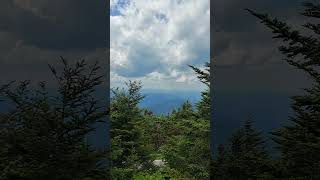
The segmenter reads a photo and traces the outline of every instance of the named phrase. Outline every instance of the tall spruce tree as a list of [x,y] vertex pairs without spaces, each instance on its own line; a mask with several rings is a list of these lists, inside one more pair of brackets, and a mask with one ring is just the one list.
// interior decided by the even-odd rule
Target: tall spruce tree
[[9,112],[3,113],[0,119],[0,180],[14,179],[35,180],[45,179],[49,180],[98,179],[107,179],[106,171],[103,166],[100,166],[105,154],[94,149],[85,140],[87,135],[94,130],[94,125],[99,122],[104,120],[106,113],[100,106],[98,101],[95,97],[95,87],[102,83],[102,77],[99,73],[99,67],[97,63],[92,66],[87,64],[82,60],[78,62],[73,66],[68,63],[65,59],[61,57],[64,69],[62,73],[58,73],[56,69],[50,66],[52,72],[58,83],[57,91],[57,95],[49,93],[44,82],[39,83],[39,88],[33,90],[29,81],[15,82],[9,84],[2,87],[0,91],[1,98],[12,108]]
[[306,17],[309,22],[304,24],[303,27],[311,33],[312,31],[313,35],[305,35],[300,31],[295,30],[286,23],[281,21],[276,18],[271,18],[266,14],[257,13],[251,10],[248,10],[251,14],[260,19],[262,23],[272,30],[275,39],[281,39],[285,44],[278,49],[286,56],[285,60],[291,65],[307,73],[313,81],[313,87],[305,89],[304,95],[301,95],[292,97],[292,108],[294,111],[294,115],[290,118],[291,124],[281,129],[274,133],[276,142],[277,142],[281,151],[283,164],[286,169],[285,174],[285,178],[308,179],[320,179],[320,94],[320,73],[319,69],[320,65],[320,41],[319,37],[320,31],[320,26],[317,21],[320,17],[320,5],[315,2],[308,2],[303,4],[305,9],[302,15]]
[[265,143],[262,137],[261,133],[254,129],[250,120],[247,120],[242,128],[241,128],[234,133],[230,139],[227,147],[220,145],[217,153],[216,159],[213,164],[213,179],[226,180],[232,180],[265,179],[275,179],[272,175],[272,168],[268,154],[265,148]]
[[111,123],[110,133],[111,143],[111,174],[114,179],[132,179],[134,173],[141,169],[145,168],[149,163],[146,149],[143,149],[143,142],[141,142],[141,137],[142,131],[139,127],[139,123],[143,123],[143,111],[138,106],[141,101],[144,97],[140,92],[142,87],[141,82],[130,81],[126,84],[128,89],[121,89],[117,88],[112,90],[111,105],[110,103]]
[[[170,167],[175,169],[190,178],[203,179],[209,179],[210,149],[210,96],[209,91],[207,88],[202,94],[202,98],[196,105],[195,109],[190,102],[186,101],[181,107],[174,111],[172,113],[170,117],[172,126],[169,128],[170,136],[168,142],[162,150],[166,161]],[[209,86],[209,65],[207,62],[205,70],[192,66],[190,66],[195,72],[200,81]]]
[[182,174],[186,175],[186,177],[200,179],[208,179],[209,175],[210,151],[209,141],[209,137],[210,129],[209,122],[202,119],[197,118],[195,110],[192,107],[190,103],[186,102],[180,107],[174,115],[173,113],[171,118],[170,118],[172,126],[167,131],[171,133],[168,141],[162,149],[164,155],[164,159],[170,167],[177,170]]
[[219,144],[217,149],[216,158],[215,160],[211,160],[210,169],[210,179],[219,180],[224,180],[228,178],[227,168],[227,158],[228,152],[225,145],[221,144]]
[[210,63],[206,63],[205,66],[204,70],[201,70],[200,68],[190,65],[189,66],[196,74],[199,80],[207,86],[207,90],[206,88],[202,93],[201,91],[201,99],[196,105],[198,113],[198,116],[204,119],[209,120],[210,120],[211,116],[211,105],[210,87]]

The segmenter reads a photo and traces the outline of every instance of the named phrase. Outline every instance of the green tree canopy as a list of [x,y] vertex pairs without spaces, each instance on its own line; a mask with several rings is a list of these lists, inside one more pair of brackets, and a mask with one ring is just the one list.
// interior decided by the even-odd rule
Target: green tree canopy
[[73,66],[68,63],[64,58],[61,58],[64,68],[62,73],[58,73],[54,67],[50,66],[52,72],[58,83],[57,91],[57,95],[53,96],[48,93],[45,82],[39,83],[38,89],[31,89],[29,81],[17,82],[13,82],[2,87],[0,92],[1,98],[9,103],[14,105],[10,112],[5,113],[1,116],[0,123],[1,128],[0,131],[0,179],[67,179],[97,179],[106,178],[106,169],[100,165],[106,153],[93,149],[85,140],[88,134],[94,130],[94,125],[105,120],[106,113],[100,105],[98,100],[94,97],[95,87],[102,83],[102,77],[99,73],[99,68],[98,64],[89,65],[82,60],[78,62]]
[[213,164],[213,178],[216,179],[226,180],[247,179],[271,179],[275,178],[272,175],[273,172],[271,160],[265,148],[265,142],[262,137],[261,133],[253,128],[251,120],[247,120],[243,126],[234,133],[232,135],[227,146],[219,145],[218,152],[216,158]]

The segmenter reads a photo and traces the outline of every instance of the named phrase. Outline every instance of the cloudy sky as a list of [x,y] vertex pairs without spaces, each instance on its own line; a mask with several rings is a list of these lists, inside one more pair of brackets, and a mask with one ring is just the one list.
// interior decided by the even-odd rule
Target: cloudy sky
[[72,0],[0,0],[0,70],[1,82],[11,80],[26,80],[47,81],[52,80],[47,64],[49,63],[55,65],[59,63],[59,56],[63,56],[71,62],[84,58],[91,62],[97,60],[106,65],[106,28],[106,20],[108,16],[106,12],[106,4],[102,1]]
[[244,10],[246,7],[261,13],[267,13],[273,17],[277,17],[281,20],[288,22],[290,26],[300,30],[305,21],[310,19],[304,17],[299,14],[304,8],[300,5],[305,0],[212,0],[211,12],[213,13],[214,22],[211,33],[215,62],[214,75],[214,115],[212,123],[212,131],[213,135],[212,144],[215,145],[226,141],[235,130],[241,126],[244,121],[250,117],[254,121],[257,128],[265,133],[273,131],[282,125],[288,123],[289,116],[292,112],[290,106],[290,96],[301,94],[301,89],[310,86],[310,80],[306,74],[288,65],[283,59],[284,58],[278,50],[280,43],[278,40],[272,39],[272,33],[254,17]]
[[[282,60],[282,56],[277,49],[279,42],[271,39],[272,34],[254,17],[245,12],[243,8],[249,8],[278,17],[289,22],[292,26],[301,29],[301,25],[305,19],[300,16],[302,0],[167,0],[113,0],[109,1],[90,0],[0,0],[0,83],[10,80],[50,80],[51,76],[46,64],[57,64],[59,56],[63,56],[73,62],[81,57],[91,61],[99,60],[103,67],[107,67],[106,55],[107,33],[109,28],[106,23],[109,16],[106,10],[107,5],[111,6],[110,21],[111,86],[122,86],[123,81],[130,79],[142,80],[145,88],[161,90],[199,90],[203,88],[186,64],[201,65],[209,59],[209,40],[211,36],[215,59],[214,86],[216,94],[214,94],[215,109],[214,118],[218,125],[213,127],[220,129],[220,133],[228,132],[226,128],[239,127],[239,123],[251,113],[263,128],[268,124],[271,129],[287,119],[289,108],[288,97],[310,84],[306,75],[290,66]],[[210,13],[209,2],[214,20],[210,36],[209,17]]]
[[123,82],[127,80],[141,80],[145,89],[164,90],[200,90],[205,87],[198,81],[193,73],[187,65],[189,64],[193,65],[202,66],[209,60],[210,52],[210,13],[209,0],[114,0],[110,0],[110,6],[111,10],[110,17],[110,27],[111,81],[111,86],[122,86]]
[[299,14],[303,9],[301,5],[302,0],[262,0],[258,1],[252,0],[212,0],[212,9],[214,20],[213,30],[211,34],[215,60],[215,90],[222,92],[245,93],[256,92],[254,93],[269,92],[291,94],[308,85],[308,78],[300,72],[291,67],[283,60],[283,56],[278,52],[279,41],[272,39],[272,33],[254,17],[243,9],[248,8],[263,13],[268,13],[273,17],[277,17],[281,20],[287,21],[290,25],[300,30],[304,20],[304,18]]
[[[107,9],[109,3],[99,0],[6,0],[0,0],[0,85],[5,82],[13,80],[32,80],[32,82],[47,81],[49,89],[57,86],[53,81],[53,77],[48,68],[48,63],[59,67],[59,56],[64,56],[71,64],[83,57],[88,63],[92,63],[99,60],[101,67],[107,69],[107,62],[106,49],[108,40],[106,30],[108,28],[107,23],[108,14]],[[98,147],[104,148],[107,141],[107,125],[100,123],[96,132],[92,139],[94,144]],[[102,91],[99,95],[105,97],[107,89],[105,85]],[[0,112],[8,106],[4,101],[0,106]],[[105,98],[99,98],[105,104]]]

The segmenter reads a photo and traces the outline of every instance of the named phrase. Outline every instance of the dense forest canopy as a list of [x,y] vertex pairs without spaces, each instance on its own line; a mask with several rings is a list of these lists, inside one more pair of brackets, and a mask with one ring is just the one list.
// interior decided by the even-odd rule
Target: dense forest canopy
[[[1,132],[0,165],[1,179],[120,179],[153,179],[157,178],[186,179],[207,179],[209,175],[210,151],[209,141],[210,127],[210,95],[208,89],[203,92],[200,101],[194,105],[187,101],[167,115],[155,115],[149,109],[138,107],[144,96],[141,92],[142,86],[141,82],[131,81],[126,83],[127,89],[116,88],[112,89],[110,108],[106,110],[104,106],[100,106],[100,102],[94,94],[97,86],[101,85],[103,76],[100,75],[100,68],[98,64],[89,65],[83,59],[75,64],[71,64],[61,56],[61,60],[63,67],[62,73],[50,65],[50,69],[58,84],[56,96],[54,96],[47,91],[45,82],[40,82],[37,88],[33,89],[30,81],[8,83],[1,87],[1,99],[14,104],[12,111],[1,114]],[[111,147],[103,151],[97,150],[87,142],[87,135],[95,130],[95,123],[103,123],[108,114],[110,115],[110,141]],[[196,67],[190,66],[198,76],[201,81],[208,85],[209,71],[209,64],[204,71]]]
[[[125,89],[115,88],[112,90],[111,109],[111,128],[110,132],[111,138],[111,176],[115,179],[148,179],[156,178],[160,179],[165,177],[175,179],[208,179],[209,175],[210,153],[210,142],[209,138],[210,132],[210,99],[209,88],[202,92],[201,100],[193,106],[190,102],[187,101],[167,115],[155,115],[152,111],[147,108],[140,108],[139,103],[145,98],[141,93],[142,86],[141,82],[133,81],[128,81]],[[202,70],[194,66],[190,66],[197,75],[200,81],[204,83],[209,87],[209,64],[206,64],[206,68]]]
[[0,119],[1,126],[0,133],[0,179],[26,179],[30,180],[43,179],[107,179],[109,176],[106,167],[106,152],[98,150],[86,142],[87,135],[95,130],[94,125],[105,121],[107,113],[101,104],[94,94],[96,86],[101,85],[103,76],[100,75],[100,68],[98,64],[88,65],[83,59],[73,65],[61,57],[61,61],[64,68],[62,72],[58,71],[52,66],[50,66],[51,71],[58,83],[57,92],[55,96],[48,92],[45,82],[40,82],[35,90],[33,89],[31,82],[27,81],[9,83],[0,88],[0,99],[15,106],[8,112],[1,114]]

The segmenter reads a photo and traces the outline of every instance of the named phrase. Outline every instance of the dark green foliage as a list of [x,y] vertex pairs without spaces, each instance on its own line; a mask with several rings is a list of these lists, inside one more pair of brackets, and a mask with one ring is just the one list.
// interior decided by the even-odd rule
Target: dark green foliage
[[[145,116],[145,122],[140,126],[143,131],[143,136],[149,147],[147,147],[151,149],[155,152],[158,152],[162,146],[166,143],[167,143],[167,137],[170,135],[168,130],[170,127],[170,122],[168,122],[168,118],[167,117],[155,116]],[[155,156],[157,156],[156,153]]]
[[78,61],[74,67],[70,65],[61,57],[64,67],[63,73],[58,73],[51,65],[50,67],[58,83],[58,91],[57,96],[53,96],[48,93],[44,82],[39,83],[38,88],[34,90],[30,88],[30,82],[26,81],[18,83],[11,83],[1,88],[1,95],[2,99],[14,104],[14,108],[9,112],[2,115],[0,121],[1,128],[0,131],[0,179],[28,179],[32,180],[43,179],[99,179],[106,178],[106,171],[101,163],[105,156],[105,153],[94,149],[89,145],[85,141],[87,134],[94,130],[93,125],[104,120],[106,113],[99,105],[99,103],[94,97],[95,87],[101,84],[101,77],[98,73],[99,67],[97,64],[90,66],[83,61]]
[[[196,105],[196,109],[193,108],[191,104],[187,101],[178,109],[173,112],[171,116],[173,123],[171,130],[170,139],[163,149],[165,158],[171,168],[173,167],[185,175],[198,179],[209,179],[210,157],[210,118],[211,114],[210,107],[210,96],[208,88],[202,94],[202,98]],[[210,78],[209,63],[207,63],[204,71],[196,67],[189,66],[194,70],[200,81],[204,83],[209,87]]]
[[143,123],[143,115],[142,111],[138,106],[139,102],[145,97],[140,94],[141,87],[141,83],[133,81],[132,83],[131,81],[127,83],[127,90],[119,88],[112,90],[113,94],[111,100],[111,126],[110,130],[111,146],[111,164],[112,168],[111,171],[113,179],[131,179],[134,173],[139,169],[145,169],[149,164],[147,151],[144,147],[144,143],[142,140],[142,130],[139,126]]
[[203,92],[201,92],[201,99],[196,105],[198,117],[206,120],[210,121],[211,115],[211,108],[210,103],[211,105],[210,93],[209,89],[208,89]]
[[215,160],[213,163],[213,179],[229,180],[238,179],[242,180],[253,179],[275,179],[272,175],[272,167],[271,160],[268,155],[264,147],[265,143],[262,138],[261,133],[252,128],[252,121],[247,120],[242,128],[236,131],[232,136],[227,147],[220,145],[218,148],[218,152]]
[[[194,107],[191,103],[187,101],[178,108],[173,110],[169,115],[154,115],[150,110],[139,108],[139,103],[144,97],[141,93],[141,84],[137,82],[129,82],[126,89],[114,89],[111,101],[111,128],[110,132],[111,138],[111,172],[113,179],[148,179],[155,178],[162,179],[165,177],[169,177],[173,179],[208,179],[209,175],[210,151],[209,141],[210,125],[210,98],[207,90],[202,94],[202,98]],[[209,73],[192,66],[195,71],[199,76],[200,79],[209,78]],[[152,163],[155,160],[166,162],[164,166],[157,166]]]
[[207,62],[205,65],[205,69],[203,70],[202,70],[197,67],[190,65],[189,66],[196,74],[198,78],[201,82],[205,84],[209,87],[210,85],[210,63]]
[[203,119],[210,120],[211,116],[211,104],[210,86],[210,63],[206,63],[205,69],[203,70],[200,69],[196,67],[189,65],[194,71],[196,74],[199,80],[205,84],[209,88],[201,92],[201,100],[196,104],[198,116]]
[[[291,118],[291,124],[273,133],[275,137],[273,139],[277,142],[282,155],[281,163],[284,167],[283,173],[285,178],[308,179],[320,179],[320,108],[320,74],[319,70],[320,62],[320,42],[319,37],[320,27],[316,20],[319,20],[320,9],[320,5],[315,3],[304,3],[305,10],[302,14],[303,16],[308,17],[310,22],[303,25],[303,26],[308,33],[313,33],[313,35],[304,35],[302,32],[295,30],[285,23],[275,18],[273,19],[266,15],[257,13],[253,11],[249,10],[250,13],[260,19],[262,23],[266,25],[275,34],[274,38],[282,40],[285,44],[278,49],[286,56],[285,60],[291,65],[309,74],[314,83],[312,88],[305,89],[304,95],[296,96],[292,98],[292,107],[294,111],[294,114]],[[310,21],[315,20],[314,23]]]
[[194,178],[199,179],[204,179],[208,178],[209,174],[210,153],[209,140],[209,136],[210,130],[209,121],[204,120],[196,118],[194,110],[191,109],[191,105],[187,102],[182,105],[182,107],[172,117],[175,122],[173,126],[171,131],[174,132],[170,138],[168,143],[163,147],[164,156],[170,167],[173,167],[182,173]]

